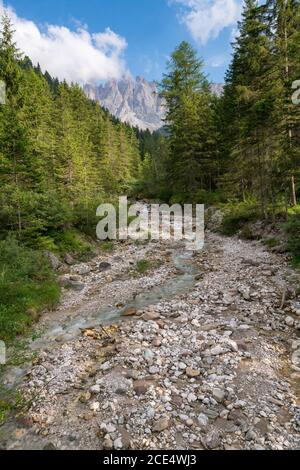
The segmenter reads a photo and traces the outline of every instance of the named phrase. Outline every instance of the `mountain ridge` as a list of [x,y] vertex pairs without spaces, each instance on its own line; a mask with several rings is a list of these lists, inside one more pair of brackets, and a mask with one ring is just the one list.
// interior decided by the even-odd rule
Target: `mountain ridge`
[[[163,99],[159,96],[156,83],[147,81],[145,78],[138,76],[134,78],[128,75],[121,78],[120,80],[112,79],[103,84],[98,85],[88,84],[84,86],[84,90],[87,96],[91,99],[98,102],[112,114],[123,122],[127,123],[142,130],[148,129],[152,132],[164,127],[164,117],[166,112]],[[223,93],[223,84],[212,84],[212,92],[219,96]]]

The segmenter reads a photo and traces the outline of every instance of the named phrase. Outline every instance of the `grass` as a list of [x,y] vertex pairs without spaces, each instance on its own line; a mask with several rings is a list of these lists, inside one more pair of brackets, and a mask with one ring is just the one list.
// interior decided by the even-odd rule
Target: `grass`
[[284,226],[288,236],[287,249],[293,256],[293,266],[298,267],[300,266],[300,205],[296,206],[296,207],[289,209],[288,216],[288,220]]
[[10,390],[0,385],[0,426],[2,426],[10,417],[15,415],[24,410],[25,404],[22,394],[18,391],[14,390]]
[[0,339],[6,342],[12,340],[19,335],[26,333],[32,324],[38,319],[40,314],[45,308],[52,309],[56,306],[60,295],[60,289],[55,277],[46,260],[40,252],[22,246],[12,237],[0,242]]
[[107,242],[102,242],[100,246],[101,250],[105,252],[112,252],[114,250],[115,244],[113,241],[105,241]]
[[274,238],[271,238],[263,240],[263,244],[267,247],[269,248],[273,248],[277,246],[278,244],[278,240]]
[[252,237],[250,229],[248,225],[251,222],[253,222],[259,218],[259,215],[257,211],[257,207],[251,202],[242,202],[244,203],[227,204],[223,206],[224,216],[222,224],[220,230],[221,233],[228,236],[232,236],[236,234],[240,231],[242,231],[242,236],[248,239]]
[[143,259],[138,261],[137,260],[136,266],[136,270],[139,274],[143,274],[150,270],[151,269],[153,265],[150,261]]

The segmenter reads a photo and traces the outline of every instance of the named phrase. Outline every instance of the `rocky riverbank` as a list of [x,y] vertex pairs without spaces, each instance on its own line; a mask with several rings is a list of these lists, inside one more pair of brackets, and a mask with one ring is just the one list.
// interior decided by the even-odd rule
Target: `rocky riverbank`
[[[29,411],[2,429],[2,447],[10,449],[267,449],[297,449],[300,445],[299,379],[300,375],[300,299],[296,292],[299,275],[290,269],[283,255],[268,252],[257,242],[246,242],[207,233],[205,249],[187,257],[183,247],[160,243],[138,246],[132,242],[118,247],[115,253],[94,261],[86,269],[75,267],[67,279],[84,285],[67,292],[58,311],[47,315],[40,322],[46,333],[31,346],[38,350],[38,358],[25,371],[20,385],[28,399],[32,400]],[[144,275],[136,273],[134,266],[142,257],[153,261],[152,268]],[[182,266],[173,260],[179,252],[184,260]],[[6,378],[7,385],[17,375],[10,371]]]

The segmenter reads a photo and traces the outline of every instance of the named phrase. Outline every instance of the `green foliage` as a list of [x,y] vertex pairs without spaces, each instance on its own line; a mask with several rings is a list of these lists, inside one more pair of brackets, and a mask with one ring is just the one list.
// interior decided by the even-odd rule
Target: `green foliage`
[[248,203],[230,204],[224,206],[224,216],[222,224],[220,229],[221,233],[225,235],[230,236],[237,234],[240,230],[244,230],[241,235],[247,239],[252,238],[252,236],[249,227],[247,227],[247,224],[254,221],[259,218],[259,214],[257,210],[257,206],[252,203]]
[[153,266],[153,265],[149,260],[143,259],[141,260],[139,260],[136,265],[136,269],[139,274],[143,274],[150,270]]
[[0,338],[5,341],[9,340],[22,333],[37,319],[40,312],[46,308],[54,308],[57,303],[59,298],[60,290],[52,272],[48,265],[46,260],[39,252],[23,247],[14,238],[10,238],[0,242]]
[[288,221],[285,225],[285,228],[288,234],[288,239],[287,248],[292,254],[294,258],[294,264],[299,265],[300,263],[300,212],[299,206],[294,210],[290,212]]
[[276,247],[278,244],[278,240],[275,238],[271,238],[263,240],[264,245],[271,249],[272,248]]
[[101,250],[105,252],[112,252],[114,249],[114,245],[115,245],[113,241],[109,241],[105,242],[102,242],[100,245]]

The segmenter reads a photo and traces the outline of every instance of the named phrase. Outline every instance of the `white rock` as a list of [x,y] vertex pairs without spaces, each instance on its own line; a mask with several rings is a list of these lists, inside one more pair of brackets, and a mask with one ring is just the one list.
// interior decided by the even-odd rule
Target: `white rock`
[[204,414],[202,412],[198,417],[198,422],[200,426],[201,427],[203,428],[207,426],[209,422],[209,418]]
[[191,393],[190,393],[187,398],[187,399],[189,403],[193,403],[193,402],[197,401],[197,396],[195,394]]
[[123,448],[123,443],[121,438],[119,438],[115,440],[114,443],[114,449],[118,450]]
[[90,392],[93,394],[97,394],[100,393],[101,387],[100,389],[100,385],[95,385],[90,388]]
[[291,316],[287,316],[285,319],[285,323],[289,326],[293,326],[294,324],[294,320]]
[[90,409],[95,412],[98,412],[100,409],[100,403],[98,402],[94,402],[90,405]]

